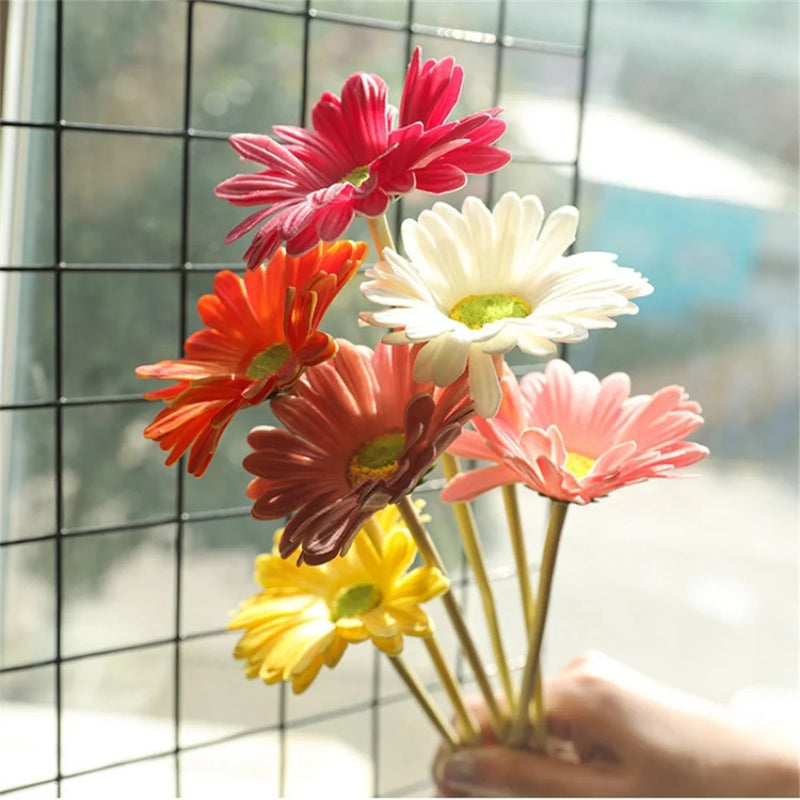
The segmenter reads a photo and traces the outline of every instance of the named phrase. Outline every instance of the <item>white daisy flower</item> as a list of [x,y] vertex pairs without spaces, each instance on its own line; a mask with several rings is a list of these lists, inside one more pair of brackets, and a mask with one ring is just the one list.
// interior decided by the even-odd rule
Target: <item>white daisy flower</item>
[[460,211],[440,201],[416,220],[404,220],[401,231],[406,258],[386,247],[378,264],[365,273],[371,280],[360,287],[366,299],[389,308],[360,314],[362,323],[398,329],[382,337],[389,344],[425,342],[416,359],[414,377],[418,382],[432,380],[441,387],[450,384],[469,367],[470,393],[481,416],[492,417],[500,407],[501,391],[497,374],[503,354],[516,347],[534,356],[550,357],[557,353],[556,342],[574,343],[586,340],[590,329],[615,327],[613,316],[638,313],[638,307],[629,299],[650,294],[654,288],[635,270],[618,266],[614,253],[588,252],[562,256],[575,239],[579,210],[567,205],[552,212],[545,222],[540,198],[508,192],[491,211],[476,197],[467,197]]

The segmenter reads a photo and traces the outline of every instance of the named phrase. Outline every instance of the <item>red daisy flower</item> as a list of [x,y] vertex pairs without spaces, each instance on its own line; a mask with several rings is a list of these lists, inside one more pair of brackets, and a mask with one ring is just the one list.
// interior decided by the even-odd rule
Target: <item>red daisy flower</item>
[[331,358],[337,347],[331,336],[318,330],[322,317],[340,290],[357,271],[367,253],[366,243],[345,241],[329,245],[321,244],[300,258],[290,257],[281,249],[268,263],[250,271],[242,278],[227,270],[217,273],[212,294],[200,298],[197,311],[206,328],[188,337],[184,357],[139,367],[136,372],[139,377],[178,381],[172,386],[145,395],[146,399],[161,400],[169,403],[145,430],[145,437],[156,440],[163,450],[170,452],[165,464],[171,465],[191,446],[187,468],[192,475],[201,476],[210,462],[224,430],[239,409],[259,403],[296,383],[305,368]]
[[301,547],[300,562],[316,565],[324,563],[347,551],[355,535],[373,513],[409,494],[474,413],[464,378],[440,390],[432,382],[420,383],[413,379],[414,348],[379,344],[375,351],[340,340],[336,357],[306,372],[290,393],[272,400],[271,409],[287,430],[266,426],[254,428],[247,439],[254,451],[243,460],[246,470],[257,476],[248,487],[248,496],[255,501],[251,514],[257,519],[272,520],[292,513],[280,542],[280,554],[285,558]]
[[497,486],[519,482],[552,499],[584,505],[618,488],[653,478],[674,476],[676,469],[696,463],[708,454],[707,447],[684,439],[703,423],[700,406],[689,398],[680,386],[666,386],[653,395],[630,396],[630,379],[626,373],[614,373],[601,381],[589,372],[574,372],[566,362],[556,359],[549,362],[543,372],[528,373],[519,382],[508,369],[502,379],[503,399],[498,414],[490,419],[474,418],[475,430],[465,430],[450,450],[456,455],[492,461],[494,465],[458,474],[441,493],[443,501],[468,501]]
[[321,240],[333,241],[347,229],[356,213],[374,217],[384,213],[391,199],[417,189],[435,193],[450,192],[465,186],[468,174],[484,174],[500,168],[510,161],[510,153],[492,145],[506,130],[496,108],[474,114],[459,121],[445,121],[459,99],[464,71],[450,58],[422,62],[420,48],[416,48],[407,71],[399,113],[387,104],[388,87],[380,77],[358,72],[346,80],[341,97],[325,92],[312,110],[312,130],[291,126],[276,126],[272,129],[282,144],[265,135],[243,134],[231,136],[230,143],[243,159],[261,164],[267,169],[253,174],[240,174],[224,181],[216,189],[217,196],[240,206],[263,206],[228,233],[226,241],[231,242],[261,225],[244,257],[250,269],[272,255],[283,242],[290,254],[300,254]]

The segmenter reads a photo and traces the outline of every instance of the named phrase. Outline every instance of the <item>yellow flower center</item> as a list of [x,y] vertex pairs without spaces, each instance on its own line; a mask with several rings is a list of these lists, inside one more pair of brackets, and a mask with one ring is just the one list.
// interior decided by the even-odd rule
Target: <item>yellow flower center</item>
[[389,479],[398,469],[397,458],[405,443],[405,437],[403,433],[388,433],[377,437],[357,450],[348,462],[347,477],[351,486],[356,486],[367,480],[376,479]]
[[525,318],[531,311],[531,305],[521,297],[505,294],[484,294],[482,295],[471,295],[460,299],[451,310],[449,315],[451,319],[458,321],[472,329],[479,329],[484,325],[506,318]]
[[357,167],[341,179],[340,183],[346,182],[358,187],[362,185],[370,176],[369,166],[362,166]]
[[250,378],[256,380],[260,380],[279,371],[289,359],[291,352],[290,348],[285,343],[281,343],[272,346],[256,355],[250,364],[245,374]]
[[331,606],[331,621],[336,622],[340,619],[348,617],[355,617],[373,609],[378,606],[381,600],[381,594],[373,584],[359,584],[341,590],[336,596]]
[[579,453],[572,452],[568,452],[565,467],[576,479],[580,479],[584,477],[589,473],[595,462],[595,459]]

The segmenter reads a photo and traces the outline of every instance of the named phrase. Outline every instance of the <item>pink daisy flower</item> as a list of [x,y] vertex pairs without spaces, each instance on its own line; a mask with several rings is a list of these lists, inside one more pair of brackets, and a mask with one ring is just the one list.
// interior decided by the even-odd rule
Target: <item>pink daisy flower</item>
[[449,450],[458,456],[493,461],[494,465],[463,473],[452,479],[442,493],[443,501],[467,501],[494,487],[519,482],[552,499],[584,505],[623,486],[658,477],[673,477],[675,469],[697,463],[709,453],[706,446],[683,440],[703,423],[700,406],[689,399],[681,386],[668,386],[651,395],[630,396],[630,377],[624,373],[613,373],[601,381],[588,371],[575,373],[565,361],[551,360],[544,371],[526,374],[519,382],[508,369],[502,379],[503,399],[498,415],[489,419],[474,417],[475,430],[465,430]]
[[399,113],[387,103],[388,87],[380,77],[360,72],[347,78],[340,98],[326,91],[311,111],[312,130],[294,126],[275,126],[273,130],[280,143],[265,135],[239,134],[230,137],[231,146],[245,159],[267,167],[255,174],[240,174],[224,181],[216,188],[216,195],[236,205],[262,207],[234,228],[225,239],[229,243],[260,226],[244,257],[250,268],[269,258],[284,242],[289,255],[300,255],[321,240],[333,241],[347,229],[356,213],[372,217],[383,214],[392,199],[416,189],[439,194],[463,188],[469,174],[485,174],[500,168],[510,161],[510,153],[492,145],[505,131],[506,123],[496,118],[497,108],[473,114],[459,121],[445,121],[459,99],[464,71],[450,58],[422,62],[420,48],[416,49],[408,66]]
[[439,390],[432,382],[420,383],[413,379],[414,348],[379,344],[375,351],[338,339],[339,350],[333,359],[307,370],[290,393],[272,400],[271,409],[286,429],[264,426],[253,429],[247,439],[254,451],[244,459],[244,467],[255,476],[248,487],[248,496],[255,501],[251,513],[256,519],[273,520],[292,513],[280,542],[280,554],[285,558],[301,547],[299,562],[321,565],[346,552],[357,532],[374,512],[407,496],[453,441],[474,412],[465,379]]

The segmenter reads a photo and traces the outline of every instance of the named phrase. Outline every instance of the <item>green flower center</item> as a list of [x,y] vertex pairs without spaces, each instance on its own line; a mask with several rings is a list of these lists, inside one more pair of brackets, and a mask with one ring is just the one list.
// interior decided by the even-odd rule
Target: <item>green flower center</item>
[[381,594],[373,584],[359,584],[341,590],[334,599],[331,609],[331,619],[334,623],[343,618],[354,617],[367,612],[378,606],[381,600]]
[[370,176],[369,166],[361,166],[357,167],[341,179],[340,183],[346,182],[351,184],[356,187],[361,186]]
[[260,380],[270,375],[277,373],[286,363],[291,355],[291,351],[287,344],[281,343],[273,346],[259,353],[251,362],[245,374],[250,378],[256,380]]
[[470,295],[459,300],[451,310],[449,315],[451,319],[458,321],[472,329],[479,329],[484,325],[506,318],[523,318],[529,315],[531,311],[531,307],[527,301],[517,296],[499,293],[499,294]]
[[397,459],[405,444],[405,437],[403,433],[388,433],[377,437],[360,448],[355,452],[348,462],[347,477],[351,486],[356,486],[369,479],[389,479],[398,469]]
[[568,452],[565,467],[576,479],[580,479],[584,477],[589,473],[595,462],[595,459],[579,453],[572,452]]

